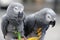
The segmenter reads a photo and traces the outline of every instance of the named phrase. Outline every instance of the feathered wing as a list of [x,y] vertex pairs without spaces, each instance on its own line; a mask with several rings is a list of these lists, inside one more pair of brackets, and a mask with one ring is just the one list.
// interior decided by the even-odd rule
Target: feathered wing
[[9,23],[7,19],[8,18],[3,17],[1,25],[2,32],[4,36],[4,38],[7,33],[7,27]]

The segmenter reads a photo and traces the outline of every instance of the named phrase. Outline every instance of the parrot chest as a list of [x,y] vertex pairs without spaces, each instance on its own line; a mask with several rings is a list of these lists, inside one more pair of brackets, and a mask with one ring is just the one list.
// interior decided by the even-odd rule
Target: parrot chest
[[9,19],[9,24],[7,28],[8,32],[15,32],[16,31],[16,27],[18,27],[20,25],[21,21],[13,18],[14,19]]
[[12,19],[7,19],[9,20],[9,24],[16,26],[18,26],[22,21],[16,18],[10,18]]

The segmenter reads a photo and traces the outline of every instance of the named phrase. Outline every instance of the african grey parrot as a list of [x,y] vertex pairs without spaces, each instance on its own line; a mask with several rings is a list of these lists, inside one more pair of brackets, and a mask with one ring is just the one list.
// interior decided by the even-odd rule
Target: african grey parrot
[[[11,37],[10,38],[17,38],[17,34],[14,34],[14,33],[16,30],[21,33],[21,36],[24,37],[24,29],[23,31],[24,27],[24,23],[23,22],[25,18],[24,10],[24,6],[22,4],[14,2],[13,2],[8,6],[7,11],[5,15],[3,15],[2,20],[1,26],[4,37],[6,36],[10,36],[7,38]],[[8,38],[8,40],[9,40],[9,39]],[[10,39],[10,40],[11,40],[12,39]]]
[[49,25],[52,25],[53,28],[55,25],[56,17],[56,13],[50,8],[44,8],[39,11],[33,14],[27,16],[24,22],[24,24],[25,36],[28,38],[33,36],[37,36],[37,32],[36,34],[38,28],[41,28],[40,33],[41,31],[41,36],[40,40],[44,40],[44,35],[45,35],[47,30],[49,27]]

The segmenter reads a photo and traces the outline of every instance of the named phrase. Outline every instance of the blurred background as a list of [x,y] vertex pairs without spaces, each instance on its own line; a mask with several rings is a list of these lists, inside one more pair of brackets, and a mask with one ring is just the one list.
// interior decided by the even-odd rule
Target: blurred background
[[[56,12],[57,15],[57,22],[56,22],[56,26],[54,28],[51,27],[48,30],[45,36],[45,40],[60,40],[60,0],[0,0],[0,23],[1,23],[1,17],[2,17],[2,15],[4,15],[6,13],[6,10],[9,4],[14,1],[14,2],[19,2],[22,3],[24,6],[26,8],[24,10],[27,15],[34,13],[37,11],[41,10],[42,8],[52,8]],[[0,27],[0,40],[5,40],[3,38],[2,32]],[[0,26],[1,27],[1,26]]]

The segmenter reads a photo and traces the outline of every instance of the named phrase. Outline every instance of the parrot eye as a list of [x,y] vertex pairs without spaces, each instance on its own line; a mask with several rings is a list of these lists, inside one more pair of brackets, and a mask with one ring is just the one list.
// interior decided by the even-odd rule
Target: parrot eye
[[50,20],[51,19],[51,15],[48,14],[47,16]]
[[51,18],[49,15],[48,18]]
[[18,7],[15,7],[15,10],[18,10]]
[[51,15],[47,14],[46,17],[47,20],[50,21],[51,21]]
[[18,7],[14,7],[13,11],[14,9],[14,12],[18,12],[17,13],[19,12],[19,8]]
[[20,7],[22,8],[14,7],[14,11],[17,12],[23,12],[24,8]]

